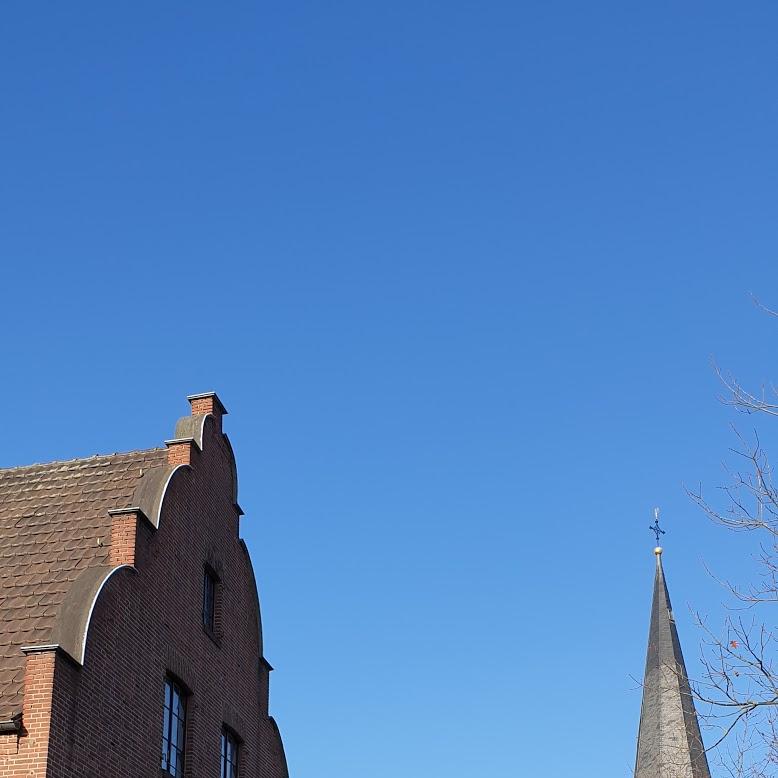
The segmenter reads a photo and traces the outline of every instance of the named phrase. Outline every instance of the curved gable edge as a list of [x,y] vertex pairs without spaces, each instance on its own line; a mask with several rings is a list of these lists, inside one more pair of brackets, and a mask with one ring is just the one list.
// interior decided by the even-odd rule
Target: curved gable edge
[[125,570],[135,573],[135,568],[125,564],[114,566],[102,566],[87,568],[72,584],[59,610],[52,635],[52,643],[56,644],[76,662],[83,667],[89,628],[93,613],[99,597],[108,581],[119,571]]
[[270,724],[272,729],[273,738],[275,742],[276,750],[279,760],[278,766],[280,773],[273,778],[289,778],[288,765],[284,747],[280,732],[277,723],[273,717],[269,716],[267,720]]
[[176,422],[174,437],[177,439],[193,439],[201,451],[203,448],[203,442],[205,423],[207,418],[213,418],[213,414],[191,415],[182,417]]
[[263,642],[262,621],[260,603],[258,589],[254,572],[252,561],[245,541],[241,537],[239,544],[244,553],[247,567],[250,577],[255,604],[255,611],[257,616],[258,636],[259,658],[264,658]]
[[133,507],[141,511],[156,529],[159,529],[163,503],[172,480],[176,473],[182,469],[191,469],[191,465],[180,464],[154,468],[148,471],[139,484],[133,497]]
[[232,472],[232,500],[239,513],[243,513],[238,504],[238,483],[237,466],[233,448],[229,438],[224,432],[222,435],[230,457]]
[[[205,430],[206,422],[210,420],[217,424],[217,431],[219,427],[215,416],[211,413],[180,417],[175,426],[174,438],[178,440],[193,440],[201,452],[204,448],[205,442]],[[229,456],[232,475],[232,500],[237,509],[241,512],[238,503],[238,478],[236,461],[232,445],[226,433],[221,433],[224,442]]]

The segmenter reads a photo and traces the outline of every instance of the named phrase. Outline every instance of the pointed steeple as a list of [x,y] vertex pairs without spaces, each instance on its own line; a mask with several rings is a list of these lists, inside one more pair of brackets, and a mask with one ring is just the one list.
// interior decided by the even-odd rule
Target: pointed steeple
[[658,546],[654,550],[656,557],[656,569],[636,761],[635,778],[711,778],[687,675],[662,566],[662,548]]

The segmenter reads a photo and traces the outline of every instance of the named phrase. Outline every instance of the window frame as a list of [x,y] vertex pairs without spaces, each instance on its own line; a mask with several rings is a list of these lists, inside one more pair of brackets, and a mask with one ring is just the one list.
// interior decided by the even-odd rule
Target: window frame
[[[219,588],[220,580],[214,569],[210,565],[206,564],[203,569],[202,610],[202,624],[204,629],[212,638],[216,638],[218,622],[218,616],[217,612],[218,606]],[[210,601],[208,596],[209,592],[209,583],[210,585]],[[207,609],[210,604],[210,610]]]
[[[184,775],[186,756],[185,752],[187,739],[186,734],[188,700],[190,696],[188,689],[176,678],[166,674],[163,685],[163,704],[162,749],[160,763],[160,769],[163,774],[179,778]],[[177,698],[178,706],[174,704]],[[174,753],[175,759],[170,758]]]
[[[241,739],[234,730],[225,724],[222,727],[220,739],[220,778],[238,778],[240,774],[240,763]],[[231,746],[231,752],[226,749],[225,746]]]

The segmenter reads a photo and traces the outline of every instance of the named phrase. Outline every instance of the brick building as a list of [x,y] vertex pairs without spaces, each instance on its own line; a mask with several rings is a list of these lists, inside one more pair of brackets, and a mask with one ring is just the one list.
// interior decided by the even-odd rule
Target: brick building
[[162,448],[0,470],[0,778],[140,778],[170,776],[241,778],[288,778],[280,734],[268,710],[270,666],[264,657],[258,596],[250,559],[239,532],[236,465],[229,441],[222,431],[223,406],[215,394],[190,396],[191,414],[178,421],[174,437]]

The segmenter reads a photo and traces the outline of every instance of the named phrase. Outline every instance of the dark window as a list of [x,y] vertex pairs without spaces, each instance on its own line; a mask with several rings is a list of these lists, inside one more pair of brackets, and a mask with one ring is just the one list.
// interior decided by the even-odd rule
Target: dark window
[[217,579],[213,572],[207,567],[204,572],[203,583],[203,625],[213,634],[215,630],[216,589],[217,585]]
[[238,744],[237,739],[231,731],[225,728],[222,732],[221,739],[221,767],[220,778],[237,778],[238,774]]
[[185,694],[182,688],[169,678],[165,683],[164,696],[164,713],[162,747],[161,768],[172,776],[182,776],[184,765],[185,710],[186,704]]

